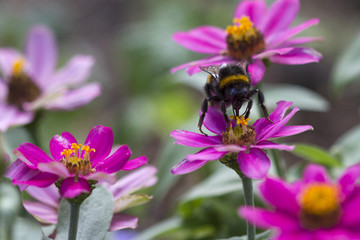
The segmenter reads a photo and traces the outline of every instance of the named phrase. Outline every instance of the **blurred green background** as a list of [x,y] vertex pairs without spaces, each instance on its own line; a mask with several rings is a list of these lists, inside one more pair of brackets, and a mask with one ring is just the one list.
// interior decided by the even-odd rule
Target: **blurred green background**
[[[133,156],[147,155],[151,163],[159,168],[159,183],[148,192],[155,197],[147,206],[135,207],[131,212],[140,216],[139,232],[173,215],[180,216],[191,233],[184,231],[166,239],[210,239],[209,237],[225,237],[244,233],[240,226],[242,221],[235,213],[242,200],[240,192],[215,198],[198,198],[179,205],[179,200],[191,187],[222,167],[219,163],[214,163],[196,172],[183,176],[172,176],[169,169],[187,154],[196,150],[172,145],[174,140],[169,137],[170,131],[176,129],[196,130],[198,112],[204,95],[202,89],[206,76],[200,73],[190,78],[183,70],[170,75],[169,68],[203,57],[179,46],[172,41],[171,36],[178,31],[185,31],[200,25],[214,25],[224,28],[232,22],[232,14],[238,1],[200,0],[141,0],[75,0],[50,1],[46,0],[13,0],[0,2],[0,46],[14,47],[23,50],[27,31],[35,24],[45,24],[53,30],[57,38],[59,51],[59,67],[75,54],[87,54],[95,56],[96,62],[90,80],[102,83],[102,95],[87,106],[70,112],[46,112],[40,124],[41,145],[46,150],[49,141],[53,135],[66,131],[73,133],[78,139],[84,139],[93,126],[100,124],[113,127],[116,144],[128,144],[133,151]],[[305,36],[323,36],[326,41],[310,45],[323,54],[323,59],[318,63],[296,66],[273,65],[265,74],[263,87],[267,106],[272,109],[278,100],[292,100],[302,109],[293,120],[291,124],[312,124],[315,130],[284,140],[290,142],[303,142],[317,145],[327,149],[341,136],[359,123],[360,84],[352,79],[350,88],[345,84],[338,84],[331,76],[342,76],[341,70],[334,73],[334,65],[359,33],[360,13],[360,2],[356,0],[339,1],[335,0],[302,0],[299,14],[294,24],[316,17],[320,18],[320,24],[304,32]],[[286,156],[292,164],[300,160],[288,153]],[[7,135],[16,134],[17,129],[11,129]],[[230,192],[235,192],[236,186]]]

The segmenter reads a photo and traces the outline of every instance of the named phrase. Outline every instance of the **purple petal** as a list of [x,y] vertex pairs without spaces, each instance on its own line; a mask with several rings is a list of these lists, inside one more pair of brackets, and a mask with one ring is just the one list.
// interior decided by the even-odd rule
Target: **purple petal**
[[288,146],[289,145],[285,145],[274,143],[270,141],[263,141],[259,142],[255,145],[251,145],[251,148],[266,149],[275,149],[288,151],[292,151],[295,147],[294,145]]
[[190,161],[203,160],[218,160],[228,153],[226,152],[219,152],[217,151],[213,148],[206,148],[194,154],[185,156],[187,157],[185,158]]
[[70,149],[72,144],[73,143],[77,143],[77,142],[75,138],[71,133],[67,132],[64,132],[60,135],[62,136],[56,135],[50,140],[49,146],[52,157],[57,161],[59,161],[64,157],[60,154],[62,153],[64,149]]
[[319,19],[312,19],[289,29],[279,34],[278,34],[266,39],[267,40],[266,44],[267,48],[269,48],[270,49],[280,45],[281,44],[285,41],[296,35],[301,32],[310,27],[319,23]]
[[92,173],[85,176],[82,176],[87,180],[96,180],[105,182],[110,184],[114,184],[116,181],[116,176],[113,174],[109,174],[102,172],[94,172],[96,173]]
[[292,50],[294,49],[291,47],[287,47],[289,48],[284,48],[272,49],[266,50],[258,54],[253,56],[253,59],[261,59],[268,58],[276,54],[282,55],[286,54]]
[[262,20],[266,13],[267,8],[266,6],[266,2],[261,0],[256,1],[250,0],[244,0],[239,3],[235,10],[234,17],[235,18],[240,18],[243,16],[248,16],[255,26],[259,26],[260,25]]
[[40,163],[49,163],[55,161],[49,157],[48,156],[45,152],[38,147],[33,144],[29,143],[22,143],[18,148],[14,150],[14,154],[18,156],[20,160],[21,160],[25,163],[30,167],[36,167]]
[[312,42],[323,42],[324,40],[324,38],[322,37],[297,37],[299,38],[295,38],[284,41],[281,45],[282,47],[286,47],[293,46],[291,47],[298,45],[304,44]]
[[24,125],[29,123],[33,120],[34,116],[34,112],[26,112],[20,111],[15,107],[1,103],[0,104],[0,112],[4,114],[0,114],[0,131],[3,132],[7,131],[9,127],[19,125]]
[[31,186],[26,189],[26,192],[29,194],[38,201],[45,204],[50,206],[56,208],[59,206],[60,197],[58,189],[55,185],[51,185],[45,188],[40,188]]
[[298,211],[300,209],[296,198],[296,194],[291,191],[290,187],[284,182],[280,180],[276,179],[267,178],[259,187],[262,196],[266,201],[268,203],[275,207],[276,211],[280,211],[297,218]]
[[129,194],[138,190],[142,188],[149,187],[153,185],[157,182],[157,178],[155,175],[158,169],[152,166],[145,166],[119,179],[116,183],[112,185],[106,186],[113,195],[115,200],[121,197]]
[[253,61],[253,63],[251,64],[249,64],[248,69],[249,72],[251,77],[251,84],[254,86],[258,84],[261,81],[266,70],[266,68],[262,60],[256,59],[258,60]]
[[218,136],[205,136],[201,134],[195,133],[189,131],[181,130],[175,130],[170,133],[170,136],[176,139],[177,140],[176,144],[184,145],[192,147],[207,147],[219,144],[221,143],[221,138]]
[[85,145],[89,146],[91,150],[91,148],[95,149],[95,153],[91,151],[90,155],[90,159],[94,166],[95,165],[96,165],[98,161],[102,161],[103,160],[108,156],[111,151],[111,150],[113,143],[113,132],[111,128],[98,125],[91,129],[84,144]]
[[125,165],[122,168],[122,170],[127,171],[133,170],[139,167],[145,165],[143,164],[147,164],[148,161],[146,157],[144,156],[140,156],[140,157],[127,161]]
[[342,193],[346,196],[352,192],[356,186],[356,182],[359,178],[360,176],[360,165],[358,164],[356,164],[346,169],[342,176],[341,176],[339,180],[339,184],[341,187]]
[[90,192],[90,188],[89,184],[86,180],[82,178],[78,178],[78,179],[75,183],[74,178],[70,177],[71,178],[67,178],[62,182],[60,192],[62,197],[71,199],[81,194],[82,193],[88,193]]
[[267,174],[269,170],[270,166],[270,160],[262,150],[256,149],[250,149],[250,153],[243,152],[239,152],[237,158],[240,170],[248,177],[252,179],[260,179],[264,178]]
[[77,85],[85,81],[90,76],[91,70],[96,60],[91,56],[77,55],[70,59],[66,66],[61,69],[54,75],[53,79],[47,89],[55,89],[60,87],[73,86]]
[[331,182],[331,179],[327,172],[326,168],[322,166],[314,164],[310,164],[306,166],[306,167],[303,174],[303,180],[305,183],[320,182]]
[[219,54],[222,50],[226,49],[226,42],[225,40],[226,36],[226,32],[222,29],[214,27],[208,26],[203,26],[194,29],[188,32],[178,32],[173,35],[173,40],[182,46],[192,51],[207,54]]
[[279,212],[272,212],[258,208],[246,207],[241,207],[238,212],[239,215],[243,217],[251,223],[261,228],[268,228],[275,227],[280,228],[283,230],[289,231],[293,231],[301,228],[298,221],[294,216],[290,216],[286,214]]
[[[222,132],[226,130],[226,123],[223,114],[215,108],[210,106],[211,107],[209,107],[204,119],[203,124],[208,130],[218,135],[222,135]],[[201,115],[201,111],[200,109],[199,115]]]
[[3,74],[5,80],[7,80],[10,75],[12,74],[13,66],[14,62],[19,59],[24,59],[24,57],[17,51],[13,49],[7,48],[1,48],[0,51],[0,65],[1,71]]
[[14,179],[13,182],[14,185],[23,185],[22,187],[23,191],[27,186],[24,185],[29,185],[39,187],[47,187],[57,181],[59,177],[56,175],[50,173],[46,173],[38,172],[39,173],[32,177],[27,180]]
[[265,39],[271,35],[288,28],[295,18],[299,9],[299,0],[278,0],[272,4],[267,13],[264,17],[263,24],[260,28],[261,32],[265,35]]
[[0,78],[0,102],[6,102],[6,98],[8,93],[8,85],[3,81],[4,80]]
[[287,136],[290,136],[298,134],[309,130],[313,130],[313,127],[310,125],[298,125],[296,126],[284,126],[280,129],[271,137],[276,138]]
[[214,145],[213,147],[216,151],[221,152],[237,152],[246,151],[247,148],[245,146],[241,146],[233,144],[221,144],[219,145]]
[[340,220],[340,224],[344,226],[352,226],[357,227],[360,223],[360,215],[358,211],[358,209],[360,202],[360,194],[358,191],[357,194],[350,199],[350,201],[346,201],[344,205],[342,207],[342,216]]
[[28,201],[24,201],[23,204],[24,208],[31,214],[36,217],[37,220],[43,223],[48,224],[56,224],[57,222],[57,214],[58,216],[56,209],[53,208],[47,205],[37,202]]
[[192,172],[198,169],[204,165],[209,161],[205,160],[200,160],[190,161],[186,159],[185,159],[181,161],[178,164],[172,168],[171,171],[174,175],[186,174],[187,173]]
[[[5,176],[6,174],[6,176],[14,181],[14,180],[19,181],[26,181],[32,178],[40,173],[37,169],[32,169],[30,168],[24,163],[19,159],[16,159],[15,161],[11,163],[7,169]],[[28,187],[28,185],[22,185],[20,184],[18,185],[21,191],[22,191]]]
[[52,162],[50,163],[39,163],[38,165],[38,169],[44,172],[51,173],[64,178],[71,176],[67,168],[63,163],[59,162]]
[[138,219],[138,218],[133,216],[117,213],[119,214],[114,214],[112,219],[109,231],[115,231],[126,228],[130,228],[134,229],[137,227]]
[[109,173],[114,173],[118,171],[123,168],[128,161],[131,155],[131,151],[127,145],[122,145],[109,157],[102,161],[98,162],[98,163],[95,167],[97,171],[99,171]]
[[59,97],[52,100],[46,101],[46,103],[44,107],[46,109],[52,109],[71,110],[77,108],[81,106],[86,105],[101,94],[101,87],[99,83],[91,83],[83,86],[77,89],[71,90],[60,96]]
[[26,54],[31,66],[32,72],[32,76],[37,83],[41,86],[46,86],[49,80],[49,76],[51,76],[53,72],[56,65],[57,57],[57,50],[55,40],[53,35],[51,31],[47,28],[43,26],[37,26],[32,28],[28,36],[26,47]]
[[282,55],[275,55],[270,57],[270,61],[275,63],[282,64],[293,65],[304,64],[314,62],[319,62],[319,61],[322,57],[322,55],[318,52],[311,48],[302,48],[298,47],[300,48],[295,48],[290,52],[286,54]]

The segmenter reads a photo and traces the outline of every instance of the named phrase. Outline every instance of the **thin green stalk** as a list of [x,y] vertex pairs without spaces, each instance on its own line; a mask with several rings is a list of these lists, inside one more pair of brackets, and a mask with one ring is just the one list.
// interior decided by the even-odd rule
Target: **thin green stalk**
[[70,218],[69,229],[68,240],[76,240],[78,224],[80,208],[81,203],[74,202],[70,202],[70,207],[71,205],[70,212]]
[[43,113],[42,111],[39,111],[35,113],[35,116],[32,122],[24,126],[27,130],[28,132],[31,136],[35,145],[40,147],[39,130],[39,124],[41,117],[42,119]]
[[273,160],[275,165],[276,172],[279,177],[283,179],[285,179],[285,175],[284,168],[281,161],[278,151],[274,149],[275,150],[271,150],[272,156],[273,156]]

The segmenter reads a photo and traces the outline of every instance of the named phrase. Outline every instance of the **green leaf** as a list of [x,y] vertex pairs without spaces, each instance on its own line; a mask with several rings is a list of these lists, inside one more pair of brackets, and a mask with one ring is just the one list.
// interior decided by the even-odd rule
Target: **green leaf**
[[331,74],[331,84],[332,90],[336,93],[340,93],[345,86],[349,85],[354,82],[360,80],[360,67],[359,69],[360,63],[360,32],[355,39],[350,45],[343,53],[338,59],[333,70]]
[[220,165],[218,170],[206,179],[189,190],[187,194],[183,198],[183,202],[188,201],[200,198],[212,197],[216,196],[220,196],[228,193],[240,191],[242,190],[242,186],[241,181],[235,172],[228,168],[222,165]]
[[292,153],[309,161],[315,163],[331,167],[337,167],[341,166],[341,164],[339,160],[321,148],[313,145],[307,144],[296,144],[296,146]]
[[275,108],[277,102],[281,100],[292,101],[296,107],[298,107],[302,110],[307,110],[312,111],[323,112],[328,111],[329,107],[329,102],[323,97],[317,93],[309,89],[300,86],[288,84],[265,84],[267,85],[263,88],[266,89],[265,97],[266,101],[266,106],[270,108]]
[[338,139],[335,144],[331,147],[330,151],[335,155],[339,156],[342,160],[343,165],[346,167],[360,162],[360,125],[358,125],[350,130]]
[[[257,240],[264,240],[269,239],[270,235],[271,235],[271,231],[269,230],[264,232],[263,232],[256,235],[255,238]],[[240,237],[234,237],[223,239],[217,239],[220,240],[247,240],[247,236],[242,236]]]
[[155,239],[155,237],[156,237],[179,228],[180,228],[182,222],[180,218],[176,217],[174,217],[165,220],[156,224],[137,235],[134,240],[144,240]]
[[3,144],[5,152],[10,156],[12,161],[16,159],[16,156],[12,154],[13,150],[17,148],[20,144],[27,142],[33,143],[31,137],[25,128],[20,127],[16,127],[10,129],[3,134]]
[[114,209],[116,209],[116,212],[119,212],[132,207],[143,204],[149,201],[152,197],[149,196],[145,194],[132,194],[134,195],[125,196],[117,199],[114,204],[115,205]]
[[[33,220],[33,221],[29,219],[20,217],[17,217],[15,223],[13,227],[13,240],[22,240],[27,239],[38,240],[47,239],[47,237],[43,236],[40,225],[39,223]],[[5,238],[0,238],[3,239]]]
[[[113,196],[108,190],[101,186],[97,186],[93,191],[89,197],[82,203],[80,208],[78,228],[77,235],[77,240],[101,240],[105,238],[107,234],[113,214],[113,209],[114,205],[113,200]],[[70,216],[70,205],[64,198],[60,204],[60,208],[58,218],[57,231],[56,240],[67,239],[68,235],[69,224]]]

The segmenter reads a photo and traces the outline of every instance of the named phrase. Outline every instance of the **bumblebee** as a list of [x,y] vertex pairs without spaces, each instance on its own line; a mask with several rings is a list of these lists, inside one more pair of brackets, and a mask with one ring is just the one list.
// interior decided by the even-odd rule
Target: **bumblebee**
[[265,118],[272,123],[272,122],[269,118],[268,112],[264,104],[264,94],[258,89],[251,90],[251,79],[247,69],[248,65],[248,61],[243,61],[235,64],[212,65],[210,66],[200,67],[203,71],[209,74],[205,87],[205,91],[207,96],[204,100],[201,107],[202,114],[200,116],[198,124],[199,130],[202,134],[206,135],[201,129],[208,107],[208,102],[214,104],[220,104],[220,108],[228,126],[229,120],[226,111],[227,106],[232,106],[234,116],[239,116],[239,112],[244,102],[247,102],[247,107],[242,115],[247,119],[253,104],[251,97],[255,94],[258,93],[258,100]]

